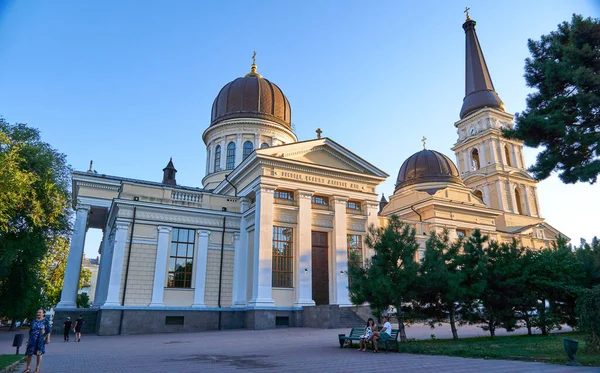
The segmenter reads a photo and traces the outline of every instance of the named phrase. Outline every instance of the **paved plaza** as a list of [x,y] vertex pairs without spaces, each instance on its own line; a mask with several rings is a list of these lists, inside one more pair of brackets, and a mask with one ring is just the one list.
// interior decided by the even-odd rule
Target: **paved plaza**
[[[340,349],[337,340],[337,333],[348,333],[346,329],[279,328],[274,330],[254,331],[242,330],[214,331],[199,333],[163,334],[128,336],[84,336],[81,343],[63,342],[61,335],[53,335],[51,344],[47,346],[42,373],[63,373],[78,372],[91,373],[168,372],[183,373],[239,371],[247,370],[255,372],[347,372],[396,371],[425,373],[432,372],[600,372],[600,368],[571,367],[530,362],[487,360],[437,356],[430,356],[380,352],[375,354],[348,348]],[[442,328],[433,330],[423,326],[414,326],[409,329],[409,337],[426,338],[433,332],[440,338],[446,334]],[[10,347],[13,333],[3,332],[0,336],[0,354],[14,353],[14,349]],[[463,336],[483,333],[480,329],[471,327],[458,329]],[[16,372],[24,370],[23,363]]]

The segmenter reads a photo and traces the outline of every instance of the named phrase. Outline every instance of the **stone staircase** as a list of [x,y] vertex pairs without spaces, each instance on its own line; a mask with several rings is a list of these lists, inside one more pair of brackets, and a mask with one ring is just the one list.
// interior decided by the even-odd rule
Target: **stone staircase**
[[357,314],[352,308],[346,307],[340,307],[340,328],[362,327],[366,325],[366,321]]

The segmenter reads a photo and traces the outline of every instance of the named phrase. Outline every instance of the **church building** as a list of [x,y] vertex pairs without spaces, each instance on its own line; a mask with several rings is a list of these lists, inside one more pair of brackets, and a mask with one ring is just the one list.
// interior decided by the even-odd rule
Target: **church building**
[[525,169],[522,142],[503,138],[502,128],[512,126],[513,116],[505,112],[504,104],[495,91],[475,30],[475,22],[469,18],[462,26],[466,34],[466,90],[456,127],[459,138],[452,147],[456,161],[435,150],[423,149],[410,156],[400,167],[393,196],[378,198],[377,187],[390,175],[319,131],[315,139],[299,141],[291,126],[292,107],[280,87],[260,75],[254,62],[249,73],[226,84],[213,101],[210,122],[202,137],[207,151],[206,172],[201,188],[179,185],[172,159],[163,170],[162,181],[148,181],[75,170],[72,174],[73,205],[76,215],[61,300],[56,309],[55,326],[63,317],[77,315],[76,301],[86,233],[89,228],[103,229],[99,266],[92,308],[86,311],[87,327],[101,335],[209,330],[238,328],[263,329],[278,326],[314,326],[315,321],[326,324],[351,306],[348,289],[348,256],[352,250],[365,260],[374,253],[363,242],[370,226],[383,226],[391,214],[414,226],[423,248],[430,233],[447,229],[452,237],[470,235],[476,228],[501,243],[515,239],[525,247],[549,247],[560,233],[542,219],[534,180]]

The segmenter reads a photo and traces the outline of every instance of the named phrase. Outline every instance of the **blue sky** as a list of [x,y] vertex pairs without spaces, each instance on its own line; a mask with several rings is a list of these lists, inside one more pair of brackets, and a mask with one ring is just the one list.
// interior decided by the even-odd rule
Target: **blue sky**
[[[41,130],[43,139],[67,155],[69,163],[77,170],[87,170],[90,159],[99,173],[161,181],[163,168],[172,155],[179,184],[200,186],[205,168],[205,146],[200,137],[208,125],[212,101],[224,84],[248,72],[253,49],[257,51],[258,72],[281,87],[291,103],[293,124],[300,140],[314,138],[316,129],[392,175],[378,190],[391,195],[400,164],[421,147],[421,137],[426,135],[428,147],[455,158],[450,149],[457,138],[455,126],[464,94],[464,6],[469,6],[496,89],[510,113],[522,111],[529,91],[523,79],[524,59],[529,55],[526,42],[556,29],[556,24],[570,19],[573,13],[599,17],[600,5],[597,1],[421,1],[412,3],[396,1],[31,1],[0,1],[0,115],[11,122],[24,122]],[[542,216],[578,244],[580,236],[589,239],[600,234],[596,217],[600,208],[599,185],[564,185],[554,176],[538,185]],[[95,257],[99,243],[98,232],[89,232],[86,254]],[[537,150],[525,149],[526,162],[533,163]]]

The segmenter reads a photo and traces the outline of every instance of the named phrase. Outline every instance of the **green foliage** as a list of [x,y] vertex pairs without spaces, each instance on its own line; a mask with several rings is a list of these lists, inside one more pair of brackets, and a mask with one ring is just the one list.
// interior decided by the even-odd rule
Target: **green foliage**
[[581,331],[586,333],[586,349],[595,353],[600,352],[600,285],[598,285],[593,288],[584,290],[580,297],[578,298],[576,308],[578,319],[578,326]]
[[69,184],[70,170],[63,155],[41,140],[39,131],[24,124],[11,125],[0,117],[0,315],[6,315],[12,318],[20,318],[26,316],[43,304],[41,270],[42,262],[52,241],[59,236],[69,237]]
[[542,36],[539,41],[529,40],[528,45],[531,55],[525,62],[525,78],[528,86],[537,90],[528,96],[526,110],[516,116],[516,124],[514,129],[505,131],[506,136],[523,140],[525,145],[532,147],[544,146],[530,170],[536,179],[541,180],[549,177],[552,171],[558,171],[560,179],[566,183],[584,182],[595,183],[600,172],[600,25],[598,19],[585,18],[574,14],[571,23],[564,22],[558,26],[558,30]]
[[82,293],[77,295],[76,304],[77,308],[90,308],[90,301],[89,297],[87,293]]
[[457,305],[463,300],[465,292],[463,285],[465,274],[460,269],[460,251],[462,247],[462,238],[455,242],[450,242],[448,231],[444,230],[443,234],[437,234],[433,232],[427,241],[423,259],[419,271],[419,290],[416,303],[420,303],[420,310],[433,326],[449,317],[451,327],[454,339],[458,339],[456,324]]
[[577,258],[583,265],[585,276],[584,286],[588,288],[598,285],[600,285],[600,241],[597,237],[593,237],[591,244],[582,239],[581,242],[581,246],[575,249],[575,254]]
[[403,342],[407,339],[404,327],[404,313],[411,310],[402,305],[416,299],[417,285],[417,277],[419,265],[415,260],[415,256],[419,248],[415,235],[415,230],[394,215],[389,218],[387,226],[378,228],[371,226],[365,241],[368,247],[374,249],[375,254],[367,263],[363,269],[357,265],[354,260],[349,260],[349,274],[352,279],[349,289],[352,302],[359,305],[367,301],[375,308],[379,310],[387,309],[390,304],[396,307],[399,325],[400,337]]

